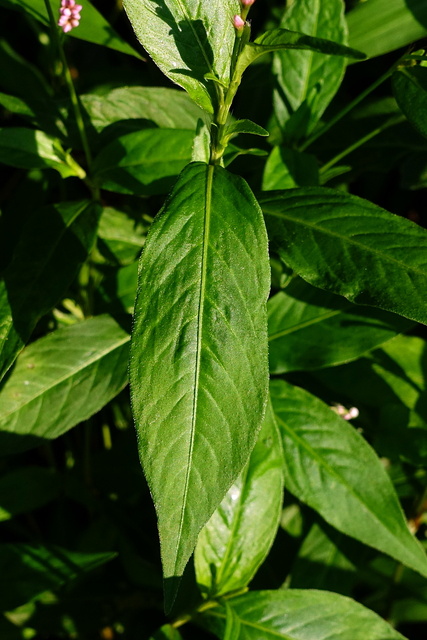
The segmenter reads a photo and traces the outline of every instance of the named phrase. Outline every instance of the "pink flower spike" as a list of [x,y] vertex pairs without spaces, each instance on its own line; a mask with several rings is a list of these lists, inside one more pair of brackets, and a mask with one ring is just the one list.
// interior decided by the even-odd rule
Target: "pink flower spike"
[[255,1],[256,0],[241,0],[241,2],[242,6],[247,7],[249,7],[253,5]]
[[75,0],[61,0],[60,14],[58,24],[62,29],[64,33],[68,33],[72,29],[78,26],[81,17],[79,12],[83,9],[82,5],[76,4]]
[[245,26],[245,22],[240,15],[235,15],[233,19],[233,24],[236,29],[241,29]]

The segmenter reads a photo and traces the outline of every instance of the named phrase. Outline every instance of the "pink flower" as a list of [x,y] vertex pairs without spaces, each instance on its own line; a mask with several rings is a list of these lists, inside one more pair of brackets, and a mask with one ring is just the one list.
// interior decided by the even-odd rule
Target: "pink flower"
[[241,2],[242,6],[246,7],[250,7],[253,3],[254,5],[255,0],[241,0]]
[[245,22],[240,15],[235,15],[233,19],[233,24],[236,29],[241,29],[245,26]]
[[60,26],[65,34],[72,29],[78,26],[81,17],[80,12],[82,9],[82,5],[76,4],[75,0],[61,0],[60,15],[58,22],[58,26]]

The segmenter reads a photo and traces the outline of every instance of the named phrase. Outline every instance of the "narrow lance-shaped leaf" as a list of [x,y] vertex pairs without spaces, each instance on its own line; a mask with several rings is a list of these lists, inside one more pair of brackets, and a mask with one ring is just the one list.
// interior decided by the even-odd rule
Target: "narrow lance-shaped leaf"
[[[403,636],[392,628],[388,623],[379,616],[350,598],[333,593],[308,589],[288,589],[273,591],[255,591],[228,601],[240,622],[240,631],[239,640],[327,640],[405,640]],[[223,638],[226,626],[227,616],[226,609],[221,605],[206,611],[198,620],[219,638]]]
[[86,259],[95,242],[97,226],[101,210],[100,206],[89,201],[75,201],[44,208],[35,212],[23,232],[12,261],[6,269],[0,282],[0,379],[11,365],[19,352],[27,342],[38,320],[52,308],[63,296],[76,275],[80,266]]
[[351,45],[362,50],[370,57],[377,56],[403,47],[427,36],[427,5],[425,0],[369,0],[369,2],[361,2],[356,4],[352,10],[348,12],[347,17]]
[[141,259],[132,344],[130,372],[134,415],[138,431],[141,460],[153,497],[157,512],[166,589],[166,598],[169,605],[180,576],[194,548],[199,532],[220,502],[249,457],[262,422],[267,396],[267,361],[266,304],[269,288],[269,269],[266,232],[258,204],[244,181],[221,168],[194,162],[183,171],[162,212],[152,226]]
[[422,323],[427,323],[427,300],[425,294],[427,283],[427,231],[408,220],[392,214],[363,199],[331,189],[313,187],[270,193],[262,196],[260,203],[265,215],[270,239],[284,261],[299,275],[311,284],[341,295],[356,303],[379,307]]
[[336,55],[363,60],[366,56],[361,52],[343,45],[326,39],[313,37],[308,35],[286,29],[279,28],[268,31],[257,38],[252,42],[247,43],[238,59],[236,67],[239,73],[243,73],[245,69],[259,57],[264,54],[287,49],[294,49],[307,50],[330,55]]
[[228,86],[230,79],[230,63],[236,35],[232,20],[234,15],[240,12],[240,3],[236,0],[223,0],[219,2],[211,2],[204,0],[131,0],[124,0],[124,6],[137,37],[154,61],[167,76],[186,90],[196,103],[209,112],[213,112],[212,104],[216,101],[215,83],[205,77],[209,73]]
[[109,561],[115,557],[116,553],[80,553],[57,547],[32,546],[27,544],[18,543],[14,544],[0,544],[0,611],[9,611],[34,599],[43,592],[56,589],[87,572]]
[[392,75],[392,81],[393,91],[399,106],[405,115],[411,123],[423,136],[427,137],[427,68],[421,65],[414,67],[401,67]]
[[[331,56],[321,52],[292,49],[285,49],[275,52],[273,59],[273,72],[279,88],[274,91],[274,106],[275,114],[287,140],[301,137],[307,134],[315,125],[340,86],[347,62],[344,56]],[[281,24],[288,29],[332,41],[338,45],[347,45],[347,29],[344,14],[345,5],[343,0],[297,0],[285,9]]]
[[340,364],[358,358],[366,352],[393,338],[399,333],[410,329],[415,324],[397,315],[369,307],[352,304],[343,298],[311,286],[299,278],[294,278],[285,289],[271,298],[268,303],[269,321],[269,348],[270,372],[281,373],[294,370],[310,370]]
[[226,594],[246,587],[267,555],[275,537],[279,523],[283,498],[283,455],[280,435],[270,403],[266,412],[266,416],[257,441],[246,467],[231,487],[221,504],[200,533],[195,554],[195,563],[197,579],[200,588],[211,597]]
[[0,392],[0,450],[2,454],[8,453],[40,444],[44,439],[53,439],[98,411],[122,390],[127,382],[127,370],[130,336],[109,316],[99,316],[53,332],[28,346],[18,358],[16,365]]
[[275,380],[270,385],[273,406],[282,435],[285,458],[285,484],[294,495],[317,511],[330,524],[343,533],[387,554],[427,577],[427,560],[425,552],[410,532],[391,481],[375,452],[354,428],[333,412],[331,408],[304,390],[292,386],[283,381]]

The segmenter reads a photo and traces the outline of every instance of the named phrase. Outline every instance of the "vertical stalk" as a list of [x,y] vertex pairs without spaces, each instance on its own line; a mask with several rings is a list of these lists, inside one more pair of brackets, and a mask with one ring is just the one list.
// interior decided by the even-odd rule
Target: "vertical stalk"
[[[82,113],[80,102],[78,97],[70,71],[61,39],[59,35],[58,28],[54,17],[51,5],[49,0],[44,0],[50,23],[51,31],[62,65],[64,79],[67,85],[74,114],[88,169],[90,174],[92,163],[92,157]],[[92,193],[94,199],[100,201],[100,196],[99,189],[91,183],[87,183]]]

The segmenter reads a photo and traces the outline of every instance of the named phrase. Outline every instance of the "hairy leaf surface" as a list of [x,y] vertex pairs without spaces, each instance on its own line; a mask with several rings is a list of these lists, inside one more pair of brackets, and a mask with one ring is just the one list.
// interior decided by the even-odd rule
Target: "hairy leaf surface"
[[270,385],[273,406],[282,435],[285,459],[285,484],[294,495],[320,513],[325,520],[340,531],[389,555],[427,577],[427,560],[424,550],[410,533],[402,510],[390,479],[375,452],[354,428],[333,412],[331,408],[304,390],[292,386],[283,381],[275,380]]
[[213,112],[212,104],[215,100],[215,90],[213,82],[205,78],[206,74],[212,74],[228,86],[230,79],[230,62],[235,39],[235,31],[232,20],[234,15],[240,12],[239,0],[223,0],[219,3],[202,0],[124,0],[124,5],[137,37],[154,61],[167,76],[186,90],[196,103],[209,112]]
[[394,215],[363,199],[327,188],[304,188],[266,194],[259,200],[266,218],[270,239],[286,264],[311,284],[341,295],[356,303],[378,307],[427,324],[427,231],[406,219]]
[[127,382],[127,370],[130,336],[109,316],[99,316],[51,333],[28,346],[19,357],[13,370],[0,392],[0,436],[3,441],[2,453],[19,447],[18,438],[11,439],[9,445],[5,433],[17,436],[31,436],[36,445],[39,439],[53,439],[98,411],[122,390]]
[[[240,621],[241,626],[239,640],[310,640],[404,640],[404,637],[379,616],[350,598],[326,591],[289,589],[274,591],[255,591],[228,601]],[[224,637],[227,616],[225,608],[218,606],[205,612],[201,621],[220,638]]]
[[[180,577],[196,542],[197,536],[247,461],[262,422],[267,395],[267,361],[266,300],[269,289],[269,269],[265,228],[257,202],[245,182],[221,168],[194,162],[184,170],[165,206],[152,226],[141,258],[130,367],[134,414],[139,436],[140,455],[157,510],[165,578]],[[168,581],[173,592],[174,581]]]
[[283,498],[283,455],[280,435],[271,405],[267,409],[265,420],[250,458],[244,470],[233,484],[219,507],[200,533],[195,555],[195,561],[197,580],[201,590],[213,597],[241,589],[246,587],[267,555],[277,531]]

